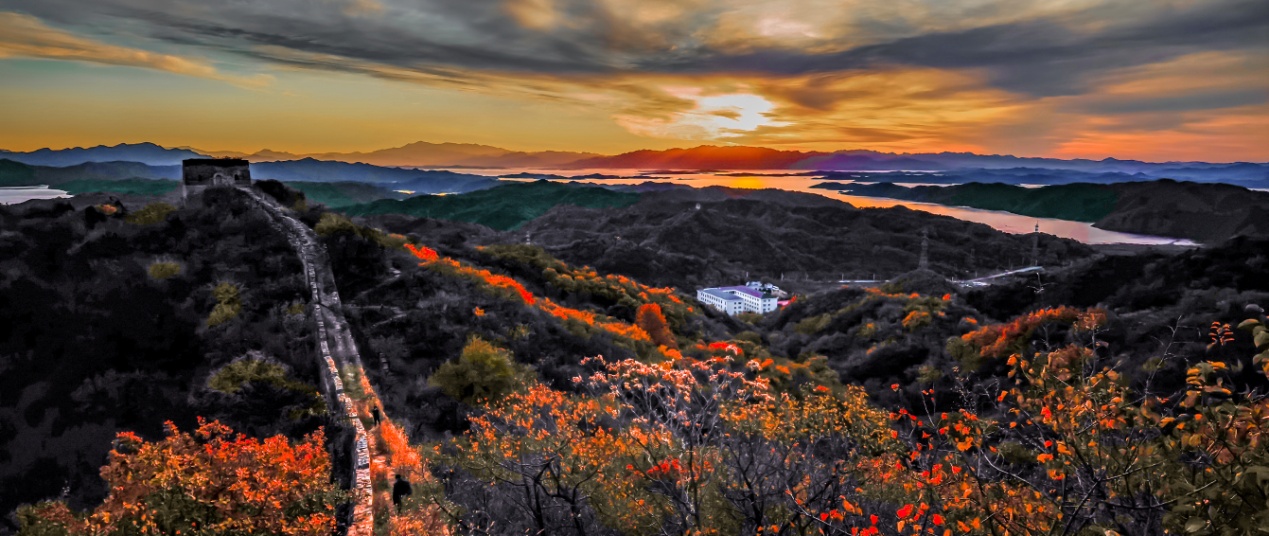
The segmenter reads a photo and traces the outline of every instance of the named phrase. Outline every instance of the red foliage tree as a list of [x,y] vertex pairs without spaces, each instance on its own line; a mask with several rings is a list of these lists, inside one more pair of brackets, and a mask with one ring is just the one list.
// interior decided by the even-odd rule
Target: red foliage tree
[[100,471],[110,491],[104,503],[87,515],[74,515],[64,503],[51,502],[24,509],[19,515],[23,534],[274,534],[296,536],[331,534],[335,524],[334,508],[343,495],[330,480],[331,463],[324,446],[324,433],[319,430],[294,445],[281,435],[262,440],[237,434],[218,422],[202,422],[195,434],[182,433],[169,421],[165,440],[148,443],[130,432],[119,433],[108,464]]
[[653,342],[674,349],[678,348],[673,334],[669,328],[660,306],[655,303],[646,303],[639,307],[636,314],[636,325],[647,332]]

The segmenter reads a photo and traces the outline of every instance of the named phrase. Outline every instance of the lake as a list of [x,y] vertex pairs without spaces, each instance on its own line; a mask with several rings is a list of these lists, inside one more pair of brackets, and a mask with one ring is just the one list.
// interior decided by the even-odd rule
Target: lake
[[25,186],[21,187],[0,187],[0,205],[6,205],[20,203],[30,200],[43,199],[51,199],[63,197],[69,197],[68,192],[62,190],[52,189],[45,186]]

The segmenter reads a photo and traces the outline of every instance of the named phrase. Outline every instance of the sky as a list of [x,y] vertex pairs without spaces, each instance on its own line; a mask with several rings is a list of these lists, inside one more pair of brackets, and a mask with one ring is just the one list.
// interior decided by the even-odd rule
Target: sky
[[189,0],[0,0],[0,149],[25,150],[144,141],[209,150],[317,152],[374,150],[418,141],[480,143],[518,150],[564,150],[606,153],[712,144],[815,150],[869,149],[897,152],[967,151],[1032,156],[1269,162],[1269,2],[1262,0]]

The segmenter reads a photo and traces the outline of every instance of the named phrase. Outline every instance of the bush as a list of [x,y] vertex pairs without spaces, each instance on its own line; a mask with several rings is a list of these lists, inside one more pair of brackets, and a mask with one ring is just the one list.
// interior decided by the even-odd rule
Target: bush
[[176,207],[170,204],[162,202],[156,202],[148,205],[128,215],[125,219],[128,223],[140,225],[150,225],[164,222],[169,214],[175,211]]
[[325,212],[321,217],[314,229],[317,234],[324,237],[342,234],[359,234],[359,227],[346,217],[332,212]]
[[148,266],[148,273],[151,278],[155,280],[166,280],[181,274],[182,268],[180,264],[172,261],[155,261]]
[[220,282],[213,290],[213,295],[217,302],[207,320],[208,327],[214,327],[237,317],[241,311],[242,307],[240,296],[240,288],[235,284],[227,282]]
[[334,507],[347,498],[330,479],[331,463],[321,429],[292,444],[284,435],[262,440],[239,435],[225,425],[200,421],[198,430],[193,434],[181,432],[169,421],[165,440],[148,443],[132,432],[119,433],[102,474],[110,491],[104,502],[89,513],[74,514],[64,502],[47,502],[18,510],[21,535],[158,534],[286,534],[308,536],[331,534],[335,527]]
[[441,365],[431,378],[431,383],[441,389],[446,395],[469,404],[490,400],[495,400],[513,391],[517,385],[521,372],[513,361],[510,352],[494,345],[477,336],[473,336],[468,341],[457,360],[447,362]]
[[208,381],[208,388],[228,394],[236,394],[245,384],[258,381],[285,387],[289,382],[285,368],[278,364],[269,362],[259,359],[243,359],[231,363],[223,367],[211,376]]
[[806,318],[797,323],[794,329],[798,334],[811,335],[815,334],[826,328],[832,319],[832,315],[828,313]]

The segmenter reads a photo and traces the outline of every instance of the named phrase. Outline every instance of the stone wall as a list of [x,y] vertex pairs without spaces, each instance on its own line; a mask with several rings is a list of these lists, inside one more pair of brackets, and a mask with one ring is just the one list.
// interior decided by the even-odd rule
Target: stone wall
[[340,302],[331,271],[315,233],[271,200],[248,188],[241,189],[256,200],[270,216],[274,227],[285,234],[301,259],[311,295],[312,313],[317,328],[322,384],[332,414],[342,416],[355,433],[351,453],[354,503],[347,533],[351,536],[371,536],[373,532],[373,491],[370,473],[370,452],[367,432],[357,413],[353,400],[346,394],[341,376],[342,368],[352,368],[363,374],[360,358],[339,308]]

